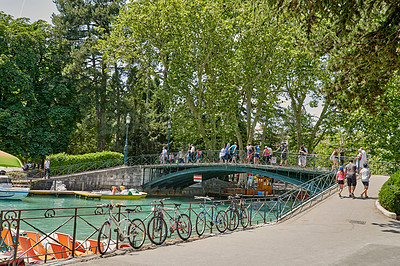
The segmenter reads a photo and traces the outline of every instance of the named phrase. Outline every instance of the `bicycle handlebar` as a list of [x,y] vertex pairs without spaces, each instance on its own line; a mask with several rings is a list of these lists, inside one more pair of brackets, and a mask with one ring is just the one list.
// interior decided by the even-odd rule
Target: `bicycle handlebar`
[[149,204],[152,204],[156,202],[160,202],[161,203],[166,200],[169,200],[171,198],[165,198],[161,199],[154,200]]
[[210,201],[214,199],[213,197],[207,197],[209,196],[202,197],[204,196],[194,196],[194,199],[200,199],[209,200]]
[[110,203],[108,204],[104,204],[104,203],[102,204],[97,204],[98,207],[105,207],[109,208],[118,207],[124,207],[126,206],[119,203],[114,204],[114,205]]

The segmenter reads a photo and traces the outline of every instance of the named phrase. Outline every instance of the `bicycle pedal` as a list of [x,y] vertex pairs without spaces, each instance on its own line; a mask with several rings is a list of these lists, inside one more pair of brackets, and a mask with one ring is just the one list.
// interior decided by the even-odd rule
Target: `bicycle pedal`
[[118,229],[115,229],[112,231],[117,232],[118,232]]

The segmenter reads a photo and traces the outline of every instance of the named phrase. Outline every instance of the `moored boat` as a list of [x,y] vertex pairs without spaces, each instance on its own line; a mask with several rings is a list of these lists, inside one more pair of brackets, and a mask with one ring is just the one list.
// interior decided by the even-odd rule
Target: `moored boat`
[[88,198],[92,198],[111,199],[130,200],[141,199],[139,198],[144,198],[148,195],[147,194],[146,192],[139,192],[138,190],[134,189],[129,189],[129,190],[122,187],[121,188],[121,192],[117,192],[115,188],[111,191],[94,191],[90,193],[82,192],[75,192],[76,195],[82,196]]
[[30,190],[29,188],[25,187],[14,187],[9,177],[4,175],[0,175],[0,200],[21,200],[25,198],[28,194]]

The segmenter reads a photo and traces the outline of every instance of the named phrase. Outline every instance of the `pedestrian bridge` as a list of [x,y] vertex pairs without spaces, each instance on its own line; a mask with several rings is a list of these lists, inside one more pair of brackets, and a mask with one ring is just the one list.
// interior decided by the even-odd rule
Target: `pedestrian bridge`
[[262,175],[273,179],[290,183],[300,187],[309,181],[321,175],[332,175],[329,169],[322,169],[293,167],[277,166],[272,165],[250,164],[213,163],[190,163],[186,164],[171,164],[149,165],[144,166],[143,188],[164,188],[181,189],[189,186],[195,183],[193,179],[194,175],[201,175],[203,181],[217,177],[222,177],[233,174],[244,173],[249,173],[255,175]]

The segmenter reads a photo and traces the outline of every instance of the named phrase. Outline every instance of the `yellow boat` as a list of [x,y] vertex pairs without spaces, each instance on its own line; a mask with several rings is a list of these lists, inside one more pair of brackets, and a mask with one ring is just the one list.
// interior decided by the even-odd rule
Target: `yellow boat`
[[74,192],[77,196],[83,197],[87,199],[111,199],[130,200],[134,200],[142,198],[146,198],[147,194],[146,192],[142,192],[130,190],[126,191],[122,191],[121,193],[117,193],[113,194],[112,192],[108,191],[104,191],[90,192],[92,193],[86,192]]

